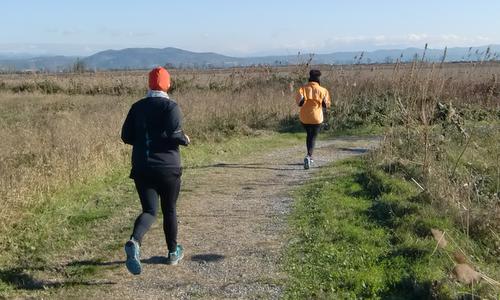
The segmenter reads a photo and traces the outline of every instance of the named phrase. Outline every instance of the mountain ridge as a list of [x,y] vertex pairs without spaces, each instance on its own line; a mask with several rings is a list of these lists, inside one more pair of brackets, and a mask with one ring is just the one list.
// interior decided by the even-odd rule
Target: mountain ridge
[[[212,52],[194,52],[173,47],[157,48],[140,48],[110,49],[98,52],[92,55],[80,58],[73,56],[43,56],[27,58],[0,58],[0,71],[44,70],[49,71],[57,71],[70,70],[77,61],[81,61],[87,69],[98,70],[148,69],[160,65],[179,68],[222,68],[258,65],[292,65],[302,63],[311,59],[312,64],[321,64],[392,63],[398,61],[408,62],[417,59],[432,62],[438,62],[443,61],[444,49],[426,49],[413,47],[402,49],[382,49],[370,51],[344,51],[321,54],[280,55],[239,57],[229,56]],[[500,45],[492,45],[476,47],[455,47],[447,48],[444,62],[465,61],[500,60]]]

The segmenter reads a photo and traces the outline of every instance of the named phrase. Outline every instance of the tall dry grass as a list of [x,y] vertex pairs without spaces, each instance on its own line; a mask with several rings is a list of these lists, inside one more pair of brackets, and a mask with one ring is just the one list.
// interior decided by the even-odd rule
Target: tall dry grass
[[[131,104],[144,96],[147,84],[146,72],[84,74],[64,75],[4,75],[0,76],[0,125],[0,197],[2,201],[2,210],[0,214],[0,233],[19,220],[34,207],[41,204],[56,191],[75,183],[81,183],[90,178],[102,175],[114,168],[128,165],[130,149],[122,143],[119,137],[122,123]],[[194,73],[174,74],[175,81],[171,95],[181,106],[184,116],[185,130],[193,139],[195,143],[200,140],[217,140],[235,134],[247,134],[256,129],[267,129],[278,128],[280,120],[288,118],[296,112],[287,82],[277,79],[273,73],[257,71],[247,75],[248,70],[229,73]],[[34,87],[29,89],[18,87]]]
[[123,164],[127,151],[117,138],[119,127],[130,100],[114,96],[103,96],[99,97],[81,96],[26,94],[4,94],[0,96],[1,115],[0,126],[0,136],[2,140],[0,147],[0,197],[2,201],[2,208],[0,226],[4,228],[14,220],[19,220],[32,207],[41,203],[60,187],[80,182],[91,176],[98,176],[117,164]]
[[[386,127],[385,141],[380,154],[380,161],[393,167],[398,166],[425,189],[436,203],[451,210],[465,230],[491,237],[498,227],[495,215],[498,210],[498,184],[495,190],[489,182],[498,177],[498,164],[494,166],[494,159],[478,162],[492,148],[477,141],[492,132],[467,126],[465,119],[474,122],[498,120],[500,84],[498,80],[500,65],[495,63],[473,64],[429,64],[418,61],[411,64],[401,64],[370,66],[319,66],[323,73],[322,84],[331,91],[334,104],[329,121],[335,130],[356,128],[360,126],[371,125]],[[72,183],[85,182],[90,176],[98,176],[113,168],[127,164],[129,149],[119,141],[120,126],[131,103],[142,97],[146,91],[146,71],[54,75],[28,74],[0,74],[0,196],[3,202],[0,217],[0,230],[5,229],[53,192]],[[185,119],[185,130],[195,139],[216,140],[234,134],[247,134],[257,129],[285,130],[291,121],[297,123],[293,93],[306,78],[309,67],[308,63],[297,67],[281,68],[249,68],[229,70],[195,71],[173,71],[174,82],[171,95],[181,106]],[[455,118],[438,107],[438,102],[455,111]],[[476,169],[468,167],[467,162],[475,166],[485,162],[488,167]],[[478,195],[478,188],[462,188],[480,186],[479,182],[488,182]],[[480,221],[485,218],[491,221],[488,226],[482,226]],[[465,154],[458,157],[465,147]]]
[[385,128],[384,142],[375,161],[392,171],[401,172],[421,189],[427,200],[432,202],[443,215],[452,216],[460,229],[488,249],[492,258],[500,255],[500,241],[496,233],[500,231],[500,87],[498,76],[500,68],[498,64],[474,64],[448,65],[432,64],[416,61],[409,65],[394,64],[392,70],[361,72],[353,78],[337,70],[337,76],[331,76],[342,80],[332,84],[337,87],[336,99],[344,97],[350,100],[339,104],[338,109],[343,112],[334,121],[339,126],[353,126],[369,123],[379,124]]

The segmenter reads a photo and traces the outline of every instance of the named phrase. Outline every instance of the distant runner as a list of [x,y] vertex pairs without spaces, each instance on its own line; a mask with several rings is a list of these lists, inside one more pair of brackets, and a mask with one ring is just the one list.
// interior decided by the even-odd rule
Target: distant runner
[[135,221],[132,235],[125,245],[126,258],[126,267],[132,274],[137,275],[141,273],[140,248],[143,237],[155,220],[158,212],[158,195],[160,199],[161,207],[163,214],[163,227],[168,248],[167,263],[173,265],[177,264],[183,257],[183,247],[177,243],[177,231],[176,204],[180,189],[182,172],[179,149],[179,145],[187,146],[190,142],[189,137],[182,132],[181,121],[181,113],[179,107],[174,100],[170,99],[167,92],[170,87],[170,75],[166,69],[159,67],[152,70],[149,74],[149,89],[147,97],[133,104],[123,125],[121,137],[124,142],[133,146],[132,155],[132,168],[130,176],[134,181],[142,206],[142,212]]
[[324,119],[323,112],[323,108],[329,108],[331,104],[330,96],[328,90],[320,86],[320,80],[321,72],[318,70],[311,70],[309,74],[309,82],[299,89],[296,98],[296,102],[300,109],[300,120],[306,131],[307,135],[306,141],[307,153],[304,159],[304,169],[309,169],[313,161],[313,153],[317,136],[320,130],[321,125]]

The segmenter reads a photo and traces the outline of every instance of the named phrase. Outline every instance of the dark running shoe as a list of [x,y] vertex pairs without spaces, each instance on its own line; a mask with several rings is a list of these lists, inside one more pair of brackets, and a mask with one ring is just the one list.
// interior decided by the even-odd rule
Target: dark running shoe
[[304,159],[304,169],[306,169],[306,170],[310,168],[311,162],[311,158],[308,156],[307,155]]

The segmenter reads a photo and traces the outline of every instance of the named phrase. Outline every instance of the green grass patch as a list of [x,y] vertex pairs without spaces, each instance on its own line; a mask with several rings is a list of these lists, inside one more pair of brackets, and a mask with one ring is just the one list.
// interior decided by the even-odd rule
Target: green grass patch
[[370,169],[366,161],[358,158],[340,162],[322,170],[317,177],[295,193],[296,201],[290,220],[291,239],[286,252],[285,267],[290,276],[285,297],[291,299],[405,299],[456,298],[468,293],[482,293],[486,297],[495,293],[485,282],[471,288],[462,286],[451,280],[449,275],[454,265],[449,256],[457,249],[457,245],[448,245],[446,249],[433,252],[436,244],[431,234],[431,227],[446,231],[458,241],[463,241],[460,246],[481,257],[481,249],[454,228],[451,221],[432,208],[431,204],[423,200],[416,187],[403,179],[386,173],[378,169]]

